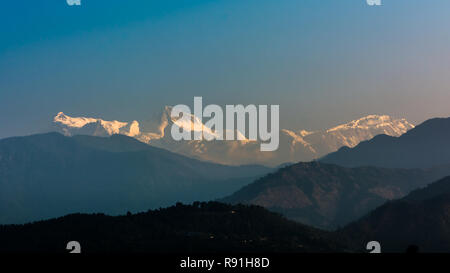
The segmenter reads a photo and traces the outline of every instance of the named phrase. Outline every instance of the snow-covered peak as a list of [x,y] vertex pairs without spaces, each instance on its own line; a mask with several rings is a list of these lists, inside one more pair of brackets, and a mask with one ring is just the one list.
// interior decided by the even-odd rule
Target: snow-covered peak
[[94,118],[76,117],[71,117],[66,115],[62,112],[59,112],[54,118],[54,123],[59,123],[66,126],[76,128],[80,128],[84,126],[89,123],[93,123],[98,121]]
[[106,135],[121,134],[133,137],[140,134],[139,124],[136,120],[130,123],[126,122],[121,122],[116,120],[110,121],[106,121],[98,118],[78,117],[71,117],[67,115],[60,111],[53,119],[54,123],[60,128],[65,135],[73,135],[78,133],[83,134],[83,133],[102,136]]
[[361,129],[365,130],[376,129],[387,127],[393,129],[399,133],[403,133],[410,129],[414,128],[414,125],[410,123],[404,119],[395,119],[387,115],[368,115],[368,116],[355,120],[349,122],[345,124],[342,124],[327,130],[328,133],[338,131],[343,131],[351,129]]
[[[203,137],[211,136],[211,138],[217,138],[222,132],[223,138],[225,133],[229,131],[224,128],[224,132],[214,131],[210,128],[205,125],[200,118],[191,113],[183,113],[183,116],[187,114],[188,118],[172,118],[171,116],[172,106],[165,106],[162,120],[166,127],[170,123],[177,125],[178,127],[182,128],[186,131],[199,132],[203,131]],[[244,134],[237,130],[235,130],[236,134],[236,139],[242,141],[248,141]],[[169,122],[164,123],[165,119]]]
[[53,119],[57,129],[67,135],[80,134],[98,136],[109,136],[113,134],[122,134],[133,137],[142,142],[192,157],[224,164],[238,165],[245,164],[264,164],[274,166],[287,162],[309,161],[319,158],[344,146],[353,147],[363,141],[371,139],[377,135],[383,134],[391,136],[400,136],[415,126],[404,119],[396,119],[386,115],[371,115],[339,125],[330,129],[311,131],[295,129],[289,130],[280,128],[280,147],[276,152],[270,153],[261,152],[257,141],[249,141],[241,132],[233,130],[238,141],[217,141],[197,140],[176,142],[172,139],[171,134],[172,125],[176,125],[188,131],[203,131],[203,135],[215,136],[220,133],[208,127],[208,117],[202,120],[191,113],[186,113],[188,119],[171,118],[172,106],[166,106],[161,113],[141,122],[106,121],[100,118],[80,117],[72,117],[60,112]]
[[[115,134],[122,134],[133,137],[137,137],[138,139],[147,143],[159,139],[164,138],[166,133],[166,128],[170,128],[174,124],[186,131],[195,132],[203,132],[203,137],[210,139],[218,137],[221,132],[212,130],[201,121],[199,117],[189,113],[182,113],[189,118],[171,118],[172,106],[165,106],[160,118],[151,122],[153,124],[150,130],[142,130],[137,120],[130,123],[115,120],[111,121],[106,121],[99,118],[77,117],[72,117],[60,112],[54,117],[54,122],[65,135],[84,134],[88,134],[98,136],[107,136]],[[237,140],[244,141],[248,141],[244,135],[235,129]]]
[[315,133],[316,132],[304,130],[300,130],[299,133],[302,137],[304,137]]

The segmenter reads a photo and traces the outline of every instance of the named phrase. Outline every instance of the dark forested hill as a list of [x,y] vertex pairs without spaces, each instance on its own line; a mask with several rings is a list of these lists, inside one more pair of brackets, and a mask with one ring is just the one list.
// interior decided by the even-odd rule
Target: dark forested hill
[[122,216],[107,216],[103,214],[74,214],[55,219],[23,225],[0,226],[0,252],[24,251],[29,252],[68,252],[65,245],[70,241],[78,241],[81,245],[81,249],[84,253],[107,252],[155,252],[159,253],[172,252],[182,253],[187,252],[260,252],[270,253],[285,252],[345,252],[350,250],[336,238],[334,234],[322,231],[289,221],[279,215],[269,212],[262,207],[240,205],[232,206],[214,202],[202,203],[196,202],[192,205],[186,205],[178,204],[169,208]]

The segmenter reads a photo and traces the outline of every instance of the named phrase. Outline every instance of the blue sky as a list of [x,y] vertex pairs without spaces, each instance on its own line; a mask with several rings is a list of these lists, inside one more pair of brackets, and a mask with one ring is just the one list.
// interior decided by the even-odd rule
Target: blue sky
[[193,104],[193,96],[202,96],[205,104],[280,104],[281,128],[314,130],[328,127],[369,114],[388,114],[418,123],[435,116],[450,116],[450,0],[383,0],[382,7],[370,7],[362,0],[270,0],[122,1],[82,0],[81,7],[68,6],[64,0],[30,1],[3,1],[0,16],[0,138],[46,131],[52,118],[59,110],[74,116],[82,115],[121,120],[143,120],[162,110],[164,105]]

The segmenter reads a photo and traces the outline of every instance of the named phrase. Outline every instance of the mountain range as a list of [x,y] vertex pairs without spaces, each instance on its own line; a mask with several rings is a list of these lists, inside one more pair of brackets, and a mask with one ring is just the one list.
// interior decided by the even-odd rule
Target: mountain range
[[[415,126],[404,119],[395,119],[386,115],[371,115],[326,130],[314,131],[284,129],[280,130],[280,145],[278,150],[273,152],[260,152],[260,141],[247,141],[243,132],[235,132],[243,136],[244,140],[228,141],[209,141],[205,140],[175,141],[171,138],[170,129],[174,123],[188,130],[195,128],[204,128],[205,133],[211,132],[211,128],[206,127],[200,119],[191,115],[192,125],[180,124],[170,116],[171,107],[166,107],[161,115],[141,122],[135,121],[130,122],[108,121],[96,118],[76,117],[71,117],[61,112],[54,117],[53,124],[53,129],[67,136],[80,135],[103,136],[109,136],[113,134],[121,134],[133,137],[145,143],[190,157],[222,164],[231,165],[260,164],[274,167],[287,162],[311,161],[322,157],[343,147],[354,147],[362,141],[368,140],[379,134],[385,134],[391,136],[400,136]],[[194,128],[195,122],[198,126]]]
[[[176,142],[167,136],[170,125],[178,121],[169,118],[167,109],[159,122],[150,123],[107,121],[91,118],[73,118],[59,113],[53,123],[64,135],[55,133],[0,139],[0,224],[21,223],[56,217],[72,213],[93,213],[98,212],[116,215],[128,212],[127,216],[114,216],[78,214],[23,226],[0,226],[0,242],[12,244],[9,239],[23,235],[49,237],[59,233],[48,244],[40,240],[33,246],[50,250],[67,237],[62,236],[69,223],[75,224],[87,232],[76,234],[90,238],[94,250],[100,251],[107,240],[111,249],[129,248],[140,251],[152,251],[148,244],[170,244],[166,250],[173,251],[173,246],[181,241],[190,249],[218,250],[217,244],[209,239],[219,238],[225,249],[242,250],[273,249],[283,251],[329,251],[364,250],[364,242],[375,240],[380,241],[385,251],[403,251],[412,244],[425,251],[448,251],[450,247],[450,227],[448,223],[450,207],[450,178],[440,179],[450,175],[450,150],[447,146],[450,135],[450,119],[431,119],[417,126],[406,127],[404,120],[394,120],[386,116],[371,116],[318,133],[298,132],[304,140],[316,134],[321,140],[338,139],[344,147],[315,161],[284,164],[275,169],[257,165],[230,166],[199,160],[220,157],[219,149],[225,161],[238,155],[228,149],[233,145],[238,145],[237,151],[255,157],[252,162],[266,161],[259,159],[253,141],[217,142]],[[119,232],[113,229],[98,241],[93,239],[97,226],[117,225],[125,234],[117,246],[110,240]],[[188,203],[195,201],[217,200],[229,204],[195,202],[191,207],[178,203],[175,207],[136,214],[131,213],[170,206],[178,202]],[[252,205],[260,206],[298,222],[294,223]],[[131,234],[137,234],[148,243],[139,244]],[[383,130],[385,134],[367,137],[376,129]],[[245,211],[236,222],[232,215],[237,211]],[[160,240],[149,235],[149,231],[157,231],[155,236],[162,236]],[[266,225],[267,229],[259,230],[256,225]],[[337,230],[331,233],[315,229]],[[193,116],[192,122],[201,122]],[[167,145],[172,151],[161,148]],[[276,152],[272,156],[281,159]]]
[[271,169],[261,166],[228,166],[200,161],[145,144],[133,138],[122,135],[113,135],[109,137],[78,136],[67,137],[57,133],[49,133],[24,137],[15,137],[0,140],[0,223],[21,223],[65,215],[69,213],[82,212],[88,213],[95,212],[118,214],[128,211],[139,211],[171,205],[177,202],[191,202],[195,200],[210,200],[230,194],[258,177],[268,173]]

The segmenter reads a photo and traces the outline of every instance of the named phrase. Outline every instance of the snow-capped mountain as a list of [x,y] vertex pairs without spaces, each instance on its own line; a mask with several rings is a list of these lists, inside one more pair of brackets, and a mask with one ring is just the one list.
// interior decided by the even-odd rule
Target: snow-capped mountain
[[241,132],[236,130],[236,134],[240,134],[243,140],[229,141],[210,141],[204,140],[176,141],[172,139],[170,132],[173,123],[187,130],[194,130],[194,128],[202,128],[205,134],[215,134],[213,130],[205,126],[199,118],[191,115],[191,122],[183,123],[179,120],[170,117],[171,107],[165,107],[162,115],[142,122],[134,121],[130,122],[108,121],[96,118],[78,117],[70,117],[61,112],[56,115],[53,122],[58,131],[68,136],[79,134],[99,136],[108,136],[114,134],[121,134],[136,138],[142,142],[195,158],[229,165],[258,164],[273,166],[288,162],[311,161],[335,151],[344,146],[353,147],[363,141],[372,139],[376,135],[383,134],[394,136],[400,136],[415,126],[404,119],[396,119],[386,115],[370,115],[326,130],[314,131],[281,129],[280,134],[280,141],[279,150],[272,152],[260,152],[260,141],[248,141]]
[[282,133],[287,134],[290,138],[290,146],[293,151],[291,154],[291,161],[308,161],[309,157],[302,157],[302,153],[296,152],[296,147],[301,149],[305,147],[311,152],[312,159],[316,159],[329,153],[337,150],[343,146],[354,147],[363,141],[372,139],[375,135],[385,134],[391,136],[400,136],[415,126],[404,119],[395,119],[386,115],[370,115],[365,117],[337,126],[327,130],[311,132],[303,130],[298,131],[282,130]]
[[59,131],[63,133],[64,135],[69,136],[80,134],[84,135],[101,136],[109,136],[115,134],[121,134],[126,135],[132,137],[137,137],[140,133],[139,123],[136,121],[129,122],[111,121],[105,121],[101,119],[94,118],[78,117],[71,117],[66,115],[62,112],[59,112],[54,118],[53,122],[56,127],[60,129]]

